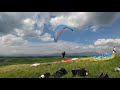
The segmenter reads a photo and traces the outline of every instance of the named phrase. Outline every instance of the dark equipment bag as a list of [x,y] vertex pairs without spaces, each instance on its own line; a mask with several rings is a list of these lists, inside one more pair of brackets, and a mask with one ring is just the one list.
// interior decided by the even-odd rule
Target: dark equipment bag
[[61,68],[61,69],[55,72],[54,75],[55,78],[58,78],[68,73],[67,72],[64,68]]
[[88,75],[88,71],[84,68],[75,68],[71,70],[73,71],[72,72],[73,76],[77,76],[76,75],[80,76],[84,76]]

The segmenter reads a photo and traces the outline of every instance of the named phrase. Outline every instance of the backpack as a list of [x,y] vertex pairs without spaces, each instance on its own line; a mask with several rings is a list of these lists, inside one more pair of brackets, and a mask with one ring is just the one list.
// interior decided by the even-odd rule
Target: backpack
[[49,78],[50,74],[51,73],[45,73],[44,76],[45,74],[45,78]]
[[72,72],[73,76],[77,76],[76,75],[80,76],[84,76],[88,75],[88,71],[84,68],[74,68],[76,69],[72,69]]
[[81,69],[80,70],[80,76],[84,76],[88,75],[88,71],[84,68],[83,68]]
[[64,68],[61,68],[61,69],[57,71],[54,73],[54,77],[58,78],[68,73],[67,72]]

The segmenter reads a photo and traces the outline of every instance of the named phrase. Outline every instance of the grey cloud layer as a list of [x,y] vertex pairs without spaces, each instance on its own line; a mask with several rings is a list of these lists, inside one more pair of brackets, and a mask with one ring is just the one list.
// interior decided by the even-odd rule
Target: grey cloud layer
[[95,16],[95,21],[97,24],[104,25],[109,24],[113,22],[117,19],[119,12],[95,12],[97,13],[94,12],[93,16],[93,20]]
[[[45,24],[50,23],[53,25],[55,24],[56,25],[61,23],[65,23],[65,22],[76,27],[81,27],[91,23],[94,22],[97,24],[101,25],[108,24],[116,20],[117,16],[117,14],[120,12],[39,12],[41,13],[37,12],[0,12],[0,33],[8,33],[14,30],[14,28],[18,28],[22,27],[21,21],[27,18],[30,18],[35,19],[37,16],[36,22],[38,18],[39,21],[38,20],[38,25],[43,24],[39,22],[42,22]],[[55,19],[54,17],[52,23],[50,17],[50,16],[55,16]],[[59,17],[64,17],[62,18]],[[73,25],[74,24],[76,25]]]
[[0,12],[0,33],[5,34],[12,32],[15,28],[18,28],[22,26],[21,21],[26,18],[30,17],[31,18],[34,14],[35,13],[25,12],[27,13],[23,12]]
[[50,23],[54,26],[56,26],[62,23],[65,23],[73,27],[78,28],[80,29],[85,27],[86,26],[90,24],[93,24],[99,26],[103,25],[103,26],[113,23],[117,18],[119,14],[119,12],[73,12],[69,13],[64,13],[55,17],[56,18],[51,19]]

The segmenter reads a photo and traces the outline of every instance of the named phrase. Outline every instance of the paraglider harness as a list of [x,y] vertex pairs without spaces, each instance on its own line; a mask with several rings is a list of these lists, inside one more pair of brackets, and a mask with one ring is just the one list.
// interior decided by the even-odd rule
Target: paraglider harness
[[73,76],[78,76],[76,75],[80,76],[84,76],[88,75],[88,71],[84,68],[73,68],[72,71]]
[[55,78],[58,78],[68,73],[67,72],[64,68],[59,69],[61,70],[56,71],[53,75]]

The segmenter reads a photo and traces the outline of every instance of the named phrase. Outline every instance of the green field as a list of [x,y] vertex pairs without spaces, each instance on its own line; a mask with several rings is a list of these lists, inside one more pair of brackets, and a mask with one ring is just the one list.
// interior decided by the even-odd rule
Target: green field
[[[0,78],[36,78],[42,74],[47,73],[45,72],[50,72],[52,74],[58,70],[62,68],[64,68],[66,69],[68,73],[60,78],[97,78],[100,74],[100,73],[104,72],[108,74],[110,78],[120,78],[120,74],[119,72],[115,72],[114,69],[116,67],[120,66],[120,56],[119,54],[115,56],[116,57],[112,59],[107,61],[101,61],[97,62],[89,61],[83,61],[75,62],[77,61],[62,63],[54,63],[50,66],[48,66],[49,63],[55,61],[64,59],[60,57],[54,57],[38,58],[23,58],[7,57],[3,58],[2,56],[0,59]],[[78,68],[76,67],[80,68],[84,68],[84,66],[87,70],[88,68],[89,74],[89,75],[84,77],[80,76],[72,77],[72,71],[71,73],[72,68]],[[31,64],[35,64],[33,63],[40,63],[41,65],[37,67],[30,67]],[[51,78],[53,78],[52,75]]]

